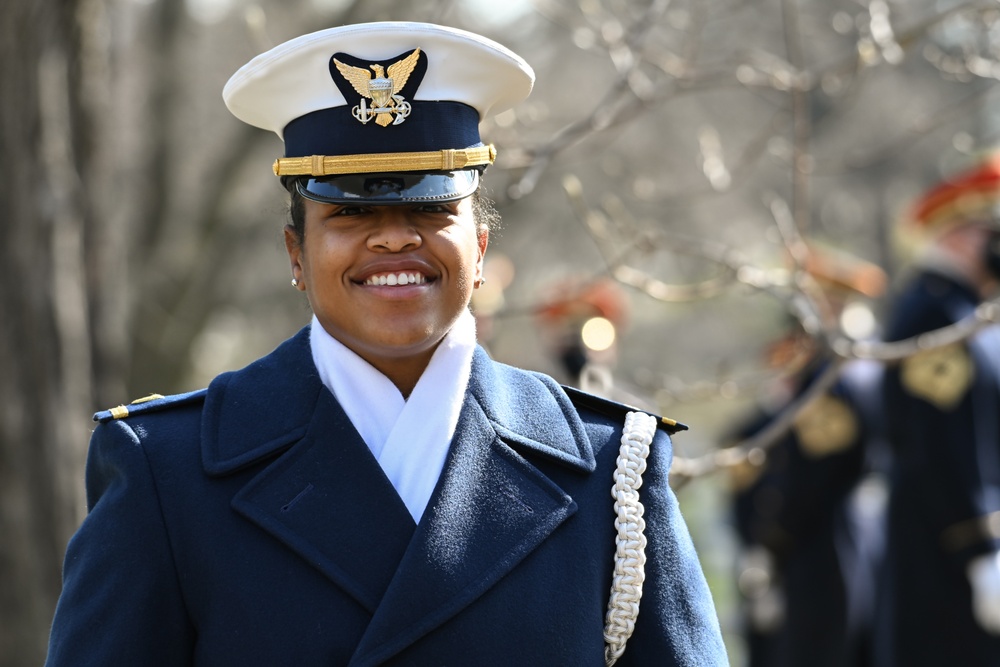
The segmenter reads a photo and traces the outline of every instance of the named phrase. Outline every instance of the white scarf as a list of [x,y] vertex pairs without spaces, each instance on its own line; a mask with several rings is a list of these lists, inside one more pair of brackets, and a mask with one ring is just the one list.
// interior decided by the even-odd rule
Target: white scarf
[[466,309],[439,345],[408,399],[404,399],[401,393],[388,378],[326,332],[315,316],[312,321],[310,339],[313,359],[323,383],[334,395],[369,448],[409,511],[415,522],[419,522],[439,478],[454,434],[470,376],[472,357],[476,344],[475,319]]

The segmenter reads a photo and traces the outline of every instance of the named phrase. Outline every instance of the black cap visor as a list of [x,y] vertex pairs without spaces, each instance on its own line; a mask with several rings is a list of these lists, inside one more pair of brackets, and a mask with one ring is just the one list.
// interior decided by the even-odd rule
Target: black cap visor
[[302,196],[313,201],[334,204],[366,203],[376,205],[385,205],[456,201],[472,195],[479,185],[479,169],[464,169],[454,171],[373,173],[318,177],[302,177],[297,179],[295,187]]

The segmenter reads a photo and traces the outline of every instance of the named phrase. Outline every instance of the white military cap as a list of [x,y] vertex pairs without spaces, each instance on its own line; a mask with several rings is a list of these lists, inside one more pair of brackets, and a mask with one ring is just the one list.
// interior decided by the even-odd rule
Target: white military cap
[[336,27],[294,38],[252,59],[229,79],[222,96],[233,115],[250,124],[277,133],[284,141],[285,155],[274,163],[275,175],[310,199],[335,203],[365,201],[386,204],[433,200],[446,201],[466,197],[478,187],[480,172],[495,159],[495,148],[482,144],[478,124],[489,113],[511,108],[528,96],[534,81],[533,71],[523,59],[498,43],[467,31],[431,24],[407,22],[379,22]]

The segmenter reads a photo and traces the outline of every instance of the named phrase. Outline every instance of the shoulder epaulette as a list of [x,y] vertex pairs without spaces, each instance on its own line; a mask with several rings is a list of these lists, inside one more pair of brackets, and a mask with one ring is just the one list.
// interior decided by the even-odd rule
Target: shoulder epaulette
[[207,389],[201,389],[194,391],[175,395],[165,396],[158,394],[153,394],[137,399],[126,405],[122,405],[106,410],[95,413],[93,417],[94,421],[103,423],[113,420],[122,419],[140,414],[157,411],[190,403],[204,399]]
[[[645,410],[588,393],[578,389],[563,385],[563,389],[574,404],[623,422],[628,412],[642,412],[648,414],[652,414]],[[656,415],[651,415],[657,418],[657,427],[671,435],[681,431],[688,430],[688,426],[670,418]]]

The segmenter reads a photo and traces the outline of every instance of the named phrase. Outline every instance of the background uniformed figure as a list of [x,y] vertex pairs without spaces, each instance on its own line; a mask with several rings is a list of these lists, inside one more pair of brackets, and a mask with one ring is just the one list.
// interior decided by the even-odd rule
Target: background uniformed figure
[[[742,547],[737,570],[749,667],[856,667],[870,664],[876,571],[881,551],[881,460],[885,453],[879,410],[881,366],[859,361],[847,364],[835,386],[798,412],[789,431],[766,450],[754,450],[746,463],[733,471],[733,516]],[[800,327],[793,330],[769,350],[769,366],[780,368],[800,363],[801,369],[780,383],[754,415],[747,418],[728,438],[734,443],[756,434],[781,416],[808,390],[825,365]],[[885,276],[878,267],[858,259],[813,249],[804,268],[823,291],[829,316],[839,317],[849,302],[861,306],[884,290]]]
[[[626,407],[574,393],[572,400],[552,378],[496,363],[477,345],[469,301],[480,283],[492,212],[479,193],[480,176],[496,153],[479,139],[481,117],[520,102],[532,88],[533,72],[516,54],[477,35],[428,24],[380,23],[339,27],[297,38],[257,57],[233,75],[223,95],[238,118],[283,136],[286,154],[273,167],[291,193],[291,223],[284,230],[294,287],[307,295],[313,321],[269,355],[238,371],[220,375],[204,390],[99,412],[87,466],[88,515],[66,551],[63,589],[51,633],[48,665],[236,666],[605,665],[605,618],[617,558],[612,493]],[[724,665],[727,661],[712,600],[668,478],[672,452],[668,431],[655,427],[640,495],[645,508],[646,563],[640,613],[618,665]]]
[[557,284],[543,300],[543,304],[535,312],[536,320],[550,354],[557,363],[559,374],[569,384],[589,392],[631,404],[642,403],[637,397],[614,381],[613,373],[617,360],[619,335],[628,325],[629,307],[627,296],[620,285],[609,277],[583,281],[571,278]]
[[[1000,665],[1000,570],[996,561],[1000,535],[993,520],[1000,514],[1000,331],[993,326],[964,341],[920,352],[886,370],[885,405],[895,460],[890,508],[889,560],[887,566],[884,626],[881,632],[880,665],[914,667],[949,664],[971,667]],[[908,282],[896,298],[886,336],[891,340],[901,340],[950,325],[972,315],[985,296],[995,292],[998,261],[996,206],[1000,199],[1000,162],[995,155],[930,190],[916,204],[904,230],[921,236],[923,251]]]

